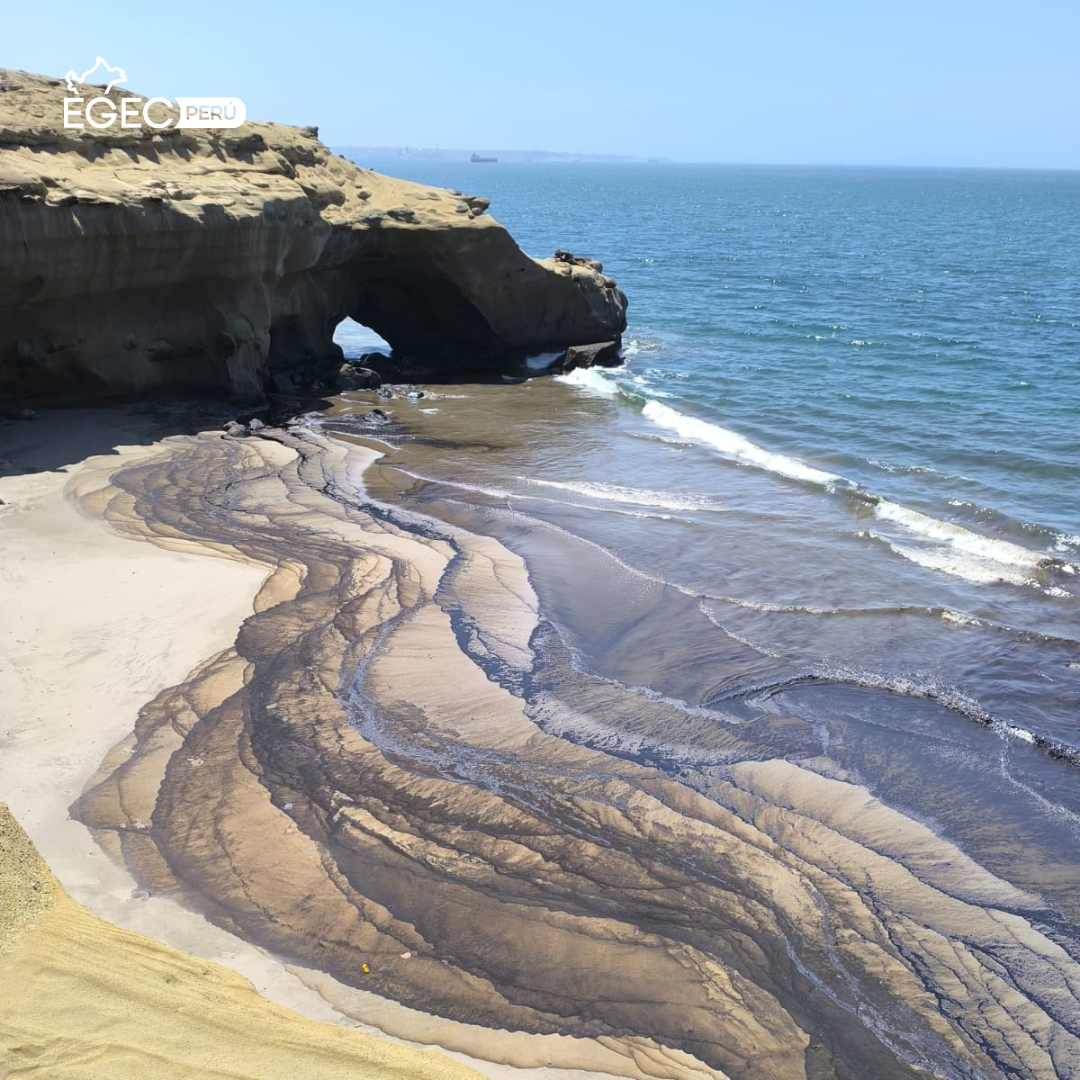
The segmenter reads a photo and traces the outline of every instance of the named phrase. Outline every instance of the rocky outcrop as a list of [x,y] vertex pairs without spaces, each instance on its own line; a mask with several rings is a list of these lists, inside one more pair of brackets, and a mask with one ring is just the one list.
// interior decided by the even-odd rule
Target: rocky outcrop
[[363,390],[372,389],[377,390],[381,387],[382,381],[381,377],[377,372],[370,368],[354,364],[347,363],[342,365],[337,374],[337,385],[342,391]]
[[[0,396],[144,392],[172,386],[197,387],[256,399],[292,368],[333,374],[342,359],[331,335],[346,315],[374,329],[398,351],[445,365],[490,363],[617,337],[625,327],[625,296],[595,262],[575,258],[531,259],[487,212],[488,200],[385,177],[334,155],[319,141],[315,130],[252,121],[235,130],[63,128],[63,81],[0,70]],[[107,96],[118,105],[133,96],[116,87]],[[154,104],[150,115],[160,123],[170,109]]]
[[623,363],[619,351],[619,345],[616,340],[569,347],[558,363],[559,371],[567,372],[580,368],[588,368],[596,366],[613,367]]

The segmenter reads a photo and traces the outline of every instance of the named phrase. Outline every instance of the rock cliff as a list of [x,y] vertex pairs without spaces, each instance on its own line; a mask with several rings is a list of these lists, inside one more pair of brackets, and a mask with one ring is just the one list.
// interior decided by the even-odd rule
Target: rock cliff
[[[314,130],[251,121],[234,130],[64,128],[64,82],[0,69],[0,396],[138,393],[179,385],[255,398],[290,371],[328,369],[341,358],[331,335],[346,315],[376,330],[398,351],[436,357],[449,366],[499,363],[534,352],[617,338],[625,326],[625,297],[597,263],[569,257],[534,261],[486,211],[488,200],[384,177],[331,153]],[[149,115],[160,123],[176,108],[155,103]],[[137,97],[116,87],[107,95],[119,111],[123,99]]]

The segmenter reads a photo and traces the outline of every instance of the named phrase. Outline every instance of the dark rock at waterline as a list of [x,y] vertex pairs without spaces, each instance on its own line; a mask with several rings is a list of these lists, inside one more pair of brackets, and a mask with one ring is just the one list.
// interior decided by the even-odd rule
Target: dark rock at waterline
[[338,388],[344,391],[369,390],[378,390],[383,382],[379,373],[369,368],[356,366],[348,363],[340,366],[337,375],[337,382]]
[[223,426],[223,431],[228,435],[234,437],[242,437],[248,435],[248,430],[247,426],[237,421],[234,420],[226,422]]
[[615,340],[570,347],[561,359],[555,364],[555,369],[565,373],[576,369],[597,366],[613,367],[623,363],[619,351],[619,343]]
[[291,396],[295,394],[298,388],[292,376],[286,373],[280,373],[272,376],[271,383],[272,391],[277,394],[287,396]]

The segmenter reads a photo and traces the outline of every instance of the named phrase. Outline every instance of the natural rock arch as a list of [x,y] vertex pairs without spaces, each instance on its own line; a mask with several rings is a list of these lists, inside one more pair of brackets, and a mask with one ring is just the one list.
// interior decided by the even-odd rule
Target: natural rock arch
[[[524,254],[503,227],[486,214],[487,200],[385,177],[333,155],[310,130],[253,122],[227,133],[192,130],[64,130],[62,80],[0,71],[0,364],[0,396],[143,393],[167,386],[187,386],[258,398],[277,375],[290,369],[329,370],[342,354],[333,342],[334,327],[347,315],[372,328],[398,350],[421,353],[451,374],[464,360],[492,365],[534,352],[617,338],[625,326],[625,296],[595,262],[566,256],[538,262]],[[127,93],[114,88],[109,94],[118,103]]]

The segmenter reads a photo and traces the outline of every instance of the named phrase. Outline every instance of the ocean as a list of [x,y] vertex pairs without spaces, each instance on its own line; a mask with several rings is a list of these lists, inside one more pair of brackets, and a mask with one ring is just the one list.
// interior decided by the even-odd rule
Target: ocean
[[[630,297],[624,368],[568,375],[568,400],[582,407],[582,431],[558,436],[588,440],[568,472],[560,441],[522,447],[521,459],[504,470],[486,458],[454,464],[450,478],[497,489],[535,509],[565,500],[596,511],[596,539],[637,569],[710,597],[720,622],[824,675],[933,693],[1023,739],[1026,732],[1080,749],[1080,581],[1080,214],[1080,176],[1075,174],[894,169],[513,164],[492,167],[397,161],[381,168],[421,182],[481,191],[493,199],[492,211],[529,253],[544,257],[559,246],[600,258]],[[338,337],[354,354],[379,343],[346,325]]]
[[[379,402],[390,423],[373,423],[371,395],[346,395],[323,422],[328,431],[360,437],[386,454],[365,480],[365,497],[496,539],[524,559],[541,613],[527,676],[500,668],[480,626],[459,625],[463,649],[496,681],[523,699],[541,731],[649,767],[710,798],[748,760],[793,762],[814,775],[855,785],[1039,903],[1038,927],[1075,955],[1080,914],[1080,567],[1080,174],[903,169],[554,164],[462,165],[406,161],[360,163],[413,180],[490,196],[491,210],[529,253],[543,258],[559,247],[600,260],[630,298],[623,367],[495,385],[452,383],[419,386],[425,396]],[[379,344],[369,330],[346,322],[337,339],[354,357]],[[911,868],[915,854],[898,848],[888,854]],[[987,1049],[1004,1071],[1008,1054]]]

